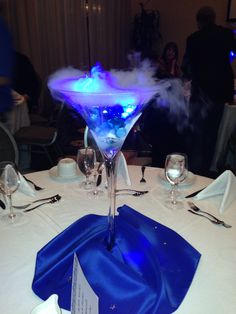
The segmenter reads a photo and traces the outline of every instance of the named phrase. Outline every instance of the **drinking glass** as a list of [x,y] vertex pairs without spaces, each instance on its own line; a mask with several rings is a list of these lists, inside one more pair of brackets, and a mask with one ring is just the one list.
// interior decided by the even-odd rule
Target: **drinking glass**
[[186,178],[187,172],[186,166],[187,162],[187,157],[185,154],[179,153],[175,153],[167,155],[165,162],[165,174],[166,178],[171,185],[171,190],[169,194],[170,198],[166,202],[167,206],[173,208],[180,208],[183,204],[177,198],[177,192],[178,184],[184,180]]
[[83,148],[78,150],[77,156],[77,160],[78,166],[81,171],[85,176],[86,178],[86,180],[81,183],[80,186],[83,189],[88,190],[93,188],[94,184],[94,182],[89,179],[89,178],[93,171],[95,166],[96,161],[96,157],[95,150],[88,147],[87,148]]
[[104,196],[104,191],[101,190],[98,185],[102,184],[100,183],[102,182],[98,182],[99,175],[101,179],[103,168],[104,170],[104,162],[102,161],[100,162],[96,162],[93,172],[94,180],[94,188],[90,191],[87,194],[89,198],[93,199],[97,199]]
[[18,222],[22,215],[24,214],[17,212],[19,213],[15,213],[13,210],[12,201],[12,194],[16,191],[19,186],[20,182],[20,179],[14,163],[6,161],[0,163],[0,190],[5,196],[5,198],[7,202],[7,207],[9,211],[8,213],[2,216],[2,220],[4,223],[11,224]]

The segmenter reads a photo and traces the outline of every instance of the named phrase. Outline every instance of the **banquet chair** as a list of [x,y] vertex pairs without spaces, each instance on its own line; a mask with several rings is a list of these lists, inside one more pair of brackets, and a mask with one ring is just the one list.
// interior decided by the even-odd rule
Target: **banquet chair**
[[16,142],[14,138],[10,132],[4,125],[4,124],[0,122],[0,161],[11,161],[18,165],[19,158],[19,154]]
[[60,146],[57,140],[60,126],[60,123],[64,107],[64,101],[59,103],[55,103],[55,108],[53,120],[52,124],[48,125],[34,125],[23,127],[16,132],[14,136],[19,148],[19,151],[30,151],[31,153],[45,155],[52,167],[54,165],[55,161],[52,155],[52,151],[59,157],[62,153]]

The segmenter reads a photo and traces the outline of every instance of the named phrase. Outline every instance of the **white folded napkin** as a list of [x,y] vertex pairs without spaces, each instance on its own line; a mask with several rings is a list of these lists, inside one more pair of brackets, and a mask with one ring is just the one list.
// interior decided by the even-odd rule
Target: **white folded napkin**
[[121,151],[117,162],[118,163],[117,168],[117,175],[118,179],[119,177],[121,178],[125,181],[126,185],[131,185],[131,182],[129,174],[126,160],[123,153]]
[[19,173],[20,180],[20,184],[18,190],[19,191],[29,196],[35,196],[36,192],[33,186],[27,182],[23,176]]
[[31,311],[31,314],[61,314],[61,310],[58,305],[58,295],[54,294],[53,293],[47,300],[40,304]]
[[219,212],[222,213],[225,211],[236,198],[236,178],[234,174],[229,170],[227,170],[223,173],[216,179],[206,188],[195,196],[194,199],[199,200],[212,197],[219,196],[223,196],[219,199],[221,199],[219,208]]

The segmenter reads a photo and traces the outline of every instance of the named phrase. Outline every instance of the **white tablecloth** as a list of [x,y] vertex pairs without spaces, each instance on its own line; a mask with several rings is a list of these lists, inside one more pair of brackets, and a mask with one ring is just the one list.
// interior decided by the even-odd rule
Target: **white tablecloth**
[[[147,168],[145,174],[148,183],[142,185],[139,182],[141,175],[140,167],[134,166],[129,166],[129,171],[133,187],[139,189],[147,189],[151,192],[141,197],[127,196],[117,196],[117,206],[127,204],[142,213],[176,231],[196,248],[202,255],[200,262],[191,286],[185,298],[176,313],[181,314],[236,314],[236,308],[236,220],[236,202],[221,216],[217,211],[215,205],[208,200],[199,201],[200,207],[222,218],[233,225],[231,229],[215,226],[205,219],[191,214],[187,210],[186,199],[184,209],[174,211],[166,208],[163,202],[168,186],[158,175],[164,170],[156,168]],[[37,198],[45,197],[58,193],[63,197],[59,203],[44,206],[26,214],[29,220],[25,225],[6,227],[0,224],[0,276],[1,280],[0,289],[0,314],[28,314],[38,304],[42,302],[32,291],[31,287],[34,271],[36,255],[39,249],[78,218],[90,213],[106,215],[108,211],[108,202],[106,198],[95,200],[89,200],[85,191],[80,190],[77,182],[68,183],[55,181],[50,178],[47,171],[29,174],[26,176],[46,189],[37,193]],[[195,181],[181,188],[184,196],[210,183],[211,179],[196,176]],[[13,196],[13,204],[25,204],[33,198],[17,192]],[[124,186],[119,182],[118,188]],[[0,210],[1,215],[5,212]]]

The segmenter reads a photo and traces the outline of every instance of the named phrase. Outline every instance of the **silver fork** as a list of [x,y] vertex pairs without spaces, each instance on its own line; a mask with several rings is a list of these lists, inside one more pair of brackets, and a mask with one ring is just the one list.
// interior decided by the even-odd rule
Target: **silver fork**
[[144,173],[146,168],[147,167],[143,166],[141,168],[142,177],[140,181],[140,183],[146,183],[146,181],[144,177]]
[[39,202],[48,201],[46,200],[51,200],[51,199],[59,197],[59,194],[58,194],[56,195],[55,195],[45,198],[38,199],[27,204],[23,205],[19,205],[19,206],[14,205],[12,206],[16,209],[25,209],[32,205],[33,204]]
[[[217,222],[216,223],[216,224],[221,225],[227,228],[231,228],[232,226],[227,224],[222,220],[219,219],[210,213],[207,212],[202,210],[198,207],[192,202],[189,201],[188,204],[193,211],[193,212],[189,210],[191,212],[195,214],[206,218],[212,222],[213,223]],[[213,220],[208,217],[214,218],[213,219],[215,220]],[[207,215],[210,217],[205,216],[206,215]],[[201,213],[203,214],[198,214]],[[201,215],[204,214],[205,214],[205,215]]]
[[28,209],[24,210],[24,212],[29,212],[44,205],[48,204],[52,204],[59,201],[61,198],[61,197],[59,194],[58,196],[51,199],[50,201],[44,202],[38,205]]

